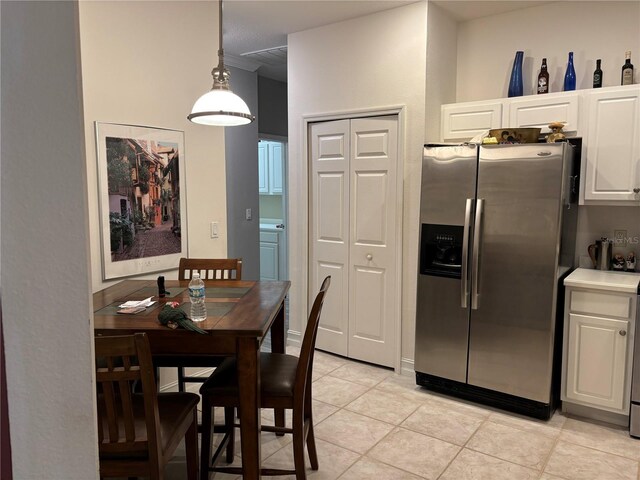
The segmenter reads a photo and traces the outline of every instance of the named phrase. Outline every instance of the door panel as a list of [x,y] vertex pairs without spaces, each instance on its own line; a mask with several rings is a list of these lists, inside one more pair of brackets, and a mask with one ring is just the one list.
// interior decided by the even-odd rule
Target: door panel
[[396,245],[397,195],[396,176],[398,160],[397,117],[376,117],[351,120],[351,151],[350,174],[351,189],[350,206],[350,262],[352,277],[349,281],[349,357],[387,366],[394,366],[397,306],[396,284],[389,281],[397,276]]
[[310,175],[310,278],[309,293],[311,301],[325,275],[332,275],[332,286],[326,298],[317,339],[318,348],[377,364],[393,366],[396,358],[397,292],[397,247],[396,242],[397,214],[400,204],[397,197],[398,129],[396,116],[334,121],[312,124],[309,131],[311,160]]
[[478,201],[484,199],[484,211],[481,219],[479,245],[478,309],[471,312],[470,325],[468,383],[545,403],[549,402],[555,322],[556,290],[556,277],[564,168],[563,145],[516,145],[509,147],[481,148],[478,172]]
[[349,174],[349,120],[312,124],[310,128],[311,174],[309,185],[310,189],[310,240],[309,245],[310,267],[309,298],[310,306],[325,275],[332,275],[332,286],[326,297],[317,337],[317,347],[345,356],[348,352],[348,294],[349,246],[348,241],[349,223],[349,182],[347,178]]

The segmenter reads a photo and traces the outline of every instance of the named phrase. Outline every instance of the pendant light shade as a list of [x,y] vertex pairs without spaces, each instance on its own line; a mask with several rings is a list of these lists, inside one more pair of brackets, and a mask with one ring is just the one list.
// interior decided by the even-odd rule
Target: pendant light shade
[[229,81],[230,73],[224,66],[224,56],[222,38],[222,0],[219,0],[219,48],[218,52],[219,62],[212,72],[213,80],[213,85],[211,90],[200,97],[195,103],[190,114],[187,119],[195,123],[213,126],[230,126],[243,125],[252,122],[255,118],[251,113],[246,103],[237,95],[230,90]]

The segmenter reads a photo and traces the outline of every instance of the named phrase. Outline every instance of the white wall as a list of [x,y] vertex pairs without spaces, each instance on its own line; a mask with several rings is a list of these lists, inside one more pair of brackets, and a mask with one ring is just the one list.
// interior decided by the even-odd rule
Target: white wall
[[80,85],[77,2],[2,2],[2,99],[2,244],[3,321],[7,374],[7,384],[13,464],[13,478],[29,480],[49,479],[82,480],[97,478],[97,442],[92,358],[93,336],[88,235],[87,184]]
[[430,1],[428,5],[426,87],[425,143],[439,141],[440,135],[440,105],[455,102],[457,65],[455,59],[457,55],[457,23],[440,7]]
[[405,106],[405,123],[401,127],[404,154],[402,170],[404,177],[403,245],[402,314],[402,358],[413,359],[417,257],[419,178],[424,131],[426,48],[426,1],[387,11],[289,35],[288,42],[289,168],[290,276],[292,283],[290,298],[292,337],[297,338],[306,320],[307,309],[308,241],[308,159],[304,148],[305,142],[304,117],[311,115],[326,115],[401,105]]
[[636,66],[640,65],[640,1],[604,2],[578,1],[548,3],[541,6],[473,20],[459,24],[457,67],[458,71],[457,90],[457,102],[471,101],[506,97],[510,75],[516,50],[523,50],[525,54],[523,73],[525,95],[533,93],[542,58],[547,57],[550,79],[550,92],[561,92],[569,51],[573,51],[578,89],[591,88],[596,59],[601,58],[605,86],[619,85],[625,50],[632,50],[632,61]]
[[[80,25],[86,145],[86,158],[88,179],[92,276],[93,291],[97,291],[114,282],[102,282],[97,170],[94,121],[161,127],[185,131],[186,191],[189,257],[227,257],[227,227],[224,136],[224,128],[193,124],[186,119],[196,99],[210,89],[212,84],[211,69],[217,62],[217,2],[199,1],[91,2],[80,2]],[[210,239],[210,224],[213,220],[219,222],[219,239]],[[175,271],[165,275],[169,278],[177,278]],[[155,273],[142,278],[155,278],[159,274]]]

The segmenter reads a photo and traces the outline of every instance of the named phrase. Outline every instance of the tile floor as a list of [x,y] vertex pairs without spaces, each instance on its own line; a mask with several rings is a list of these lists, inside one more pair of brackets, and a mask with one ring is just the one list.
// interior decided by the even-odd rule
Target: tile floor
[[[307,470],[309,478],[317,480],[401,479],[459,480],[639,480],[640,440],[631,439],[624,429],[565,416],[559,411],[546,423],[429,392],[416,386],[413,377],[396,376],[392,371],[352,361],[318,351],[314,364],[314,417],[320,467],[318,471]],[[290,436],[278,437],[270,433],[263,433],[262,452],[264,467],[292,468],[293,462]],[[166,471],[168,480],[183,480],[185,476],[184,454],[179,452]],[[226,480],[240,478],[232,475],[216,474],[215,479]],[[272,421],[271,411],[263,411],[263,421]],[[271,477],[290,480],[296,477]],[[239,456],[233,464],[240,464]]]

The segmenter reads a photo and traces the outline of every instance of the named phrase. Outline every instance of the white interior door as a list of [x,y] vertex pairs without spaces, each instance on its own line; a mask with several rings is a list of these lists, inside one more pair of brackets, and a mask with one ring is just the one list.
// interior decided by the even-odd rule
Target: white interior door
[[317,340],[318,348],[349,357],[387,366],[394,366],[398,297],[397,245],[396,238],[397,200],[398,124],[396,116],[386,116],[316,123],[311,125],[309,135],[311,157],[310,180],[310,267],[309,299],[313,299],[325,275],[332,275],[332,286],[326,297]]
[[310,215],[310,271],[309,296],[312,300],[320,286],[323,279],[328,275],[332,276],[331,287],[326,295],[316,342],[317,347],[345,356],[348,354],[348,325],[349,215],[349,120],[336,121],[313,124],[310,129],[311,149],[311,170],[310,193],[311,208]]

